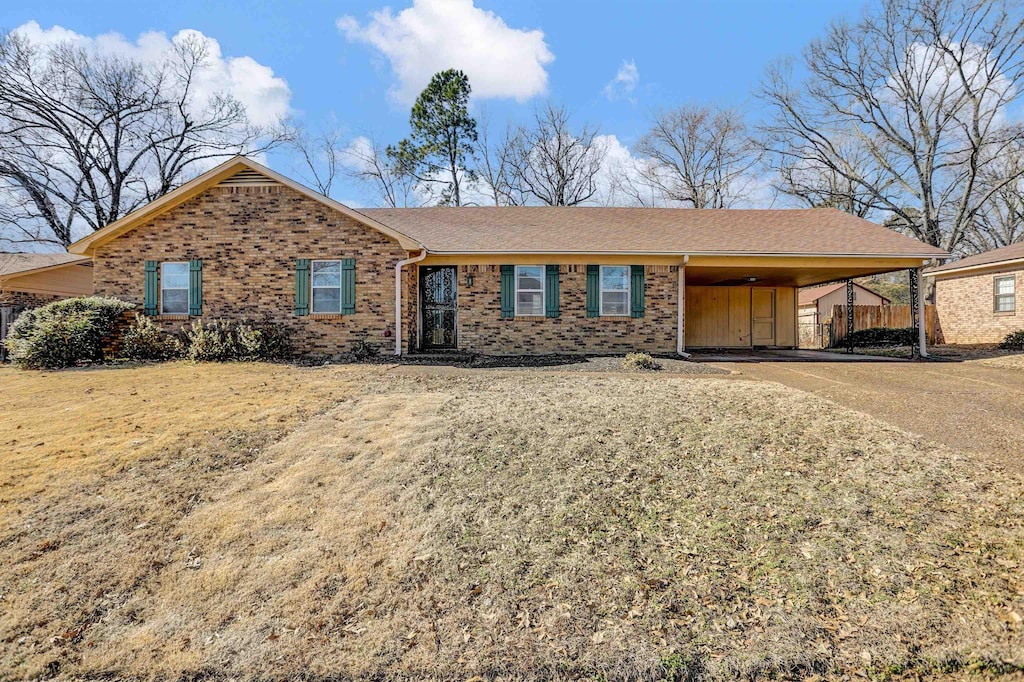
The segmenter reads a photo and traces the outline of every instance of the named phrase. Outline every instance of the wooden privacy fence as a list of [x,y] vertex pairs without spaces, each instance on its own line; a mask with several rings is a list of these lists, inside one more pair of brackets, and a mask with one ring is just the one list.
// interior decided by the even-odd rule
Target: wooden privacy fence
[[[877,327],[888,328],[908,328],[912,326],[911,305],[855,305],[853,307],[854,331]],[[842,346],[847,333],[847,307],[843,305],[834,305],[831,312],[831,319],[829,345],[833,347]],[[936,344],[937,316],[934,305],[926,305],[924,322],[927,343]]]

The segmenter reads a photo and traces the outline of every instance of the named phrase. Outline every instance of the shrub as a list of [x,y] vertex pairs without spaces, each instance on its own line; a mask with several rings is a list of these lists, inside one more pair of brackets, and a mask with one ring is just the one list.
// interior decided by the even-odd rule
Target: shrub
[[205,325],[200,319],[183,329],[187,359],[194,361],[268,361],[281,360],[290,356],[291,352],[289,340],[285,332],[269,323],[259,325],[245,321],[236,323],[220,320]]
[[840,343],[845,346],[849,343],[854,347],[910,346],[917,342],[917,331],[913,328],[890,328],[876,327],[856,331]]
[[134,322],[126,329],[121,338],[120,355],[129,360],[139,361],[154,360],[165,360],[181,357],[183,353],[183,347],[180,341],[172,335],[166,333],[149,318],[136,313]]
[[123,313],[134,308],[132,304],[114,298],[94,297],[81,297],[61,300],[24,312],[14,323],[5,342],[13,362],[20,367],[53,369],[104,361],[104,342],[111,335],[116,321]]
[[352,345],[352,355],[356,361],[363,362],[376,358],[379,354],[379,348],[363,339],[359,339]]
[[1000,349],[1019,350],[1024,350],[1024,328],[1008,334],[999,345]]
[[626,355],[622,365],[624,369],[639,370],[643,370],[648,371],[661,369],[661,365],[649,354],[640,352],[634,352]]

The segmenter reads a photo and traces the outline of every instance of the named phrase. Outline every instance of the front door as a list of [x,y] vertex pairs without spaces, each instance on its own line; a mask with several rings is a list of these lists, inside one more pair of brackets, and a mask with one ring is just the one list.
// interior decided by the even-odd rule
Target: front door
[[754,288],[751,295],[752,341],[752,346],[775,346],[775,289],[760,289]]
[[426,349],[457,348],[456,331],[456,303],[457,271],[455,266],[420,267],[420,288],[422,331],[422,347]]

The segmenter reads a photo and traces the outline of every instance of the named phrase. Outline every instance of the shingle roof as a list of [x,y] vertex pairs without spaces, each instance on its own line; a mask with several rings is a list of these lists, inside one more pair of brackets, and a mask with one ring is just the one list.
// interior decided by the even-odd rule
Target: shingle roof
[[61,265],[88,261],[89,259],[83,256],[67,253],[0,253],[0,276],[6,276]]
[[1014,244],[981,253],[926,270],[925,274],[939,273],[943,271],[994,264],[1005,261],[1020,259],[1024,259],[1024,242]]
[[[841,282],[823,286],[817,286],[804,288],[799,291],[798,300],[798,305],[801,306],[811,304],[823,297],[845,287],[845,282]],[[854,282],[854,286],[876,295],[886,301],[891,300],[886,297],[863,286]]]
[[946,253],[881,226],[834,209],[715,210],[660,208],[553,207],[433,207],[404,209],[364,209],[360,212],[415,239],[432,252],[477,253],[519,252],[524,253],[619,253],[828,254],[941,257]]

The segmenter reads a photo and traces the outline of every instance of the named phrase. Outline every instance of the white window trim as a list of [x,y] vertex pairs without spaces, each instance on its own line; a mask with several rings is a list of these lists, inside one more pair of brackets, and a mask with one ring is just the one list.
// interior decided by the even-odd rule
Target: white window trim
[[[327,259],[311,260],[309,275],[310,279],[309,302],[309,314],[314,315],[335,315],[341,313],[342,303],[342,284],[342,259]],[[338,267],[338,286],[313,286],[313,276],[315,269],[314,265],[318,263],[337,263]],[[315,299],[314,292],[315,289],[337,289],[338,293],[338,306],[337,310],[314,310],[314,303]]]
[[[514,317],[544,317],[546,314],[546,266],[542,265],[516,265],[514,273],[515,280],[514,293]],[[522,314],[519,311],[519,297],[518,295],[520,291],[527,292],[539,292],[541,295],[541,311],[538,313]],[[540,268],[541,274],[539,278],[541,286],[540,289],[521,289],[519,286],[519,275],[520,269],[525,267]]]
[[[993,312],[997,314],[1007,315],[1016,313],[1016,275],[1001,275],[993,277]],[[997,293],[999,280],[1009,280],[1011,283],[1011,292],[1002,294]],[[1011,308],[1007,310],[999,310],[996,305],[1000,298],[1009,298],[1011,302]]]
[[[631,266],[608,266],[602,265],[599,269],[599,315],[603,317],[629,317],[631,314],[631,303],[632,299],[631,295],[632,277]],[[615,289],[604,289],[603,284],[604,279],[603,274],[605,269],[611,267],[621,267],[626,269],[626,286],[625,290]],[[604,308],[604,296],[606,292],[617,292],[625,291],[625,302],[626,304],[624,313],[605,313]]]
[[[187,261],[161,261],[160,266],[159,278],[160,288],[159,292],[160,304],[160,315],[188,315],[191,301],[191,286],[190,263]],[[167,265],[185,265],[187,282],[185,288],[177,287],[166,287],[164,268]],[[186,308],[184,312],[171,312],[165,310],[165,302],[164,291],[186,291]]]

